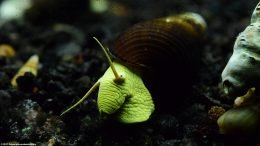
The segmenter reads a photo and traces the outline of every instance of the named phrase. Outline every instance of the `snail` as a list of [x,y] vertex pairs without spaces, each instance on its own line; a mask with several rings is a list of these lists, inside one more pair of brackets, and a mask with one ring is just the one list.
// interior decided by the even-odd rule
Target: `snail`
[[11,81],[11,85],[14,87],[17,87],[17,84],[16,79],[19,77],[24,75],[26,71],[27,72],[31,72],[34,76],[37,76],[38,68],[39,61],[39,57],[38,55],[35,55],[31,56],[28,60],[18,71],[12,79]]
[[[155,108],[154,101],[154,90],[165,92],[167,90],[173,94],[173,86],[166,87],[170,84],[176,83],[179,87],[183,88],[182,84],[187,84],[185,74],[192,74],[191,70],[192,66],[189,59],[195,62],[198,57],[195,54],[199,52],[197,45],[200,44],[206,29],[206,24],[204,20],[199,14],[188,12],[179,15],[171,16],[164,18],[160,18],[136,24],[124,32],[115,42],[114,47],[110,51],[115,57],[114,61],[111,61],[110,57],[105,49],[97,39],[95,38],[108,58],[110,66],[104,74],[79,101],[61,114],[62,115],[78,105],[93,92],[95,88],[99,87],[98,97],[97,100],[100,113],[108,115],[113,115],[119,122],[126,123],[135,123],[147,121],[149,119]],[[174,93],[174,94],[178,92],[177,88]],[[196,59],[192,60],[196,56]]]
[[251,87],[259,88],[260,78],[260,38],[259,34],[260,28],[260,2],[259,2],[253,12],[251,18],[251,23],[247,26],[245,30],[239,34],[235,42],[232,55],[222,73],[222,81],[224,88],[225,93],[235,97],[240,95],[245,92]]
[[[260,70],[258,70],[260,66],[260,39],[259,35],[260,29],[260,2],[259,2],[253,12],[251,18],[251,23],[247,26],[245,30],[239,34],[235,42],[232,56],[228,62],[222,73],[222,80],[224,91],[232,97],[236,97],[234,101],[234,107],[229,110],[222,115],[217,121],[219,127],[220,133],[227,134],[250,134],[255,133],[259,130],[260,126],[260,103],[259,92],[257,95],[257,89],[259,89],[260,74]],[[246,94],[242,95],[243,92],[246,92]]]

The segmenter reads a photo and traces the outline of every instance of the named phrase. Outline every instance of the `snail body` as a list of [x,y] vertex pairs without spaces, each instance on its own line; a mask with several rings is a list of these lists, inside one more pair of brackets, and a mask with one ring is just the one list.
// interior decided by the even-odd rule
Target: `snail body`
[[260,27],[260,1],[256,7],[252,14],[251,19],[251,23],[247,26],[245,30],[239,34],[235,42],[232,55],[222,73],[222,82],[224,86],[224,91],[228,94],[235,96],[239,96],[243,93],[247,91],[250,87],[254,87],[259,88],[260,78],[260,37],[259,33]]
[[149,118],[151,114],[154,110],[154,104],[151,95],[149,91],[145,86],[141,78],[135,73],[128,69],[124,66],[115,62],[114,63],[115,69],[118,71],[119,75],[125,78],[123,82],[119,84],[113,82],[114,76],[111,68],[107,70],[102,78],[100,78],[100,82],[99,91],[103,91],[98,93],[98,108],[100,111],[100,113],[111,114],[115,114],[118,121],[125,123],[133,123],[145,121]]
[[[82,99],[65,111],[62,115],[70,110],[79,104],[93,92],[95,88],[99,87],[98,98],[97,97],[99,111],[104,114],[113,115],[122,123],[133,123],[142,122],[148,120],[155,108],[152,96],[150,91],[152,91],[161,86],[159,89],[167,90],[171,91],[173,87],[167,87],[167,82],[177,82],[181,88],[181,84],[186,84],[172,79],[172,77],[176,75],[177,79],[181,77],[178,75],[185,74],[186,76],[186,71],[190,71],[190,67],[186,67],[189,61],[195,53],[191,53],[198,51],[195,46],[201,41],[206,28],[206,24],[202,17],[195,13],[185,13],[179,15],[162,18],[136,24],[125,32],[117,39],[111,53],[117,58],[112,62],[107,52],[98,40],[94,38],[100,45],[109,61],[110,66],[104,74],[92,87],[85,95]],[[171,71],[170,67],[177,68],[174,72]]]
[[79,104],[86,98],[99,86],[98,99],[98,108],[100,113],[110,115],[115,115],[116,119],[120,122],[125,123],[135,123],[145,121],[149,118],[151,114],[154,110],[154,106],[152,98],[149,91],[145,86],[141,78],[135,73],[124,66],[116,62],[112,62],[107,52],[100,42],[94,37],[94,38],[100,45],[105,54],[108,59],[110,66],[104,74],[79,101],[61,114],[62,115],[69,111],[75,107]]

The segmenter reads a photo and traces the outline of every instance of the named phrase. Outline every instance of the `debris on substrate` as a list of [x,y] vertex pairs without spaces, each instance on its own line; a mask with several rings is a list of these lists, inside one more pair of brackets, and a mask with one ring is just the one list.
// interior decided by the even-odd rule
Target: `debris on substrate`
[[[257,136],[228,136],[219,134],[216,122],[218,115],[232,106],[232,101],[228,100],[221,89],[220,80],[220,75],[232,52],[233,45],[237,35],[249,24],[249,18],[258,0],[249,1],[239,0],[235,1],[189,0],[168,0],[164,1],[150,0],[137,1],[125,0],[110,1],[111,7],[115,6],[121,10],[119,14],[113,9],[98,14],[88,10],[88,3],[85,8],[76,3],[83,3],[85,2],[68,0],[55,10],[55,3],[48,9],[39,1],[38,9],[30,9],[25,15],[25,19],[11,20],[6,22],[0,26],[0,44],[10,45],[16,51],[13,57],[0,56],[0,143],[34,143],[38,145],[69,145],[122,146],[165,146],[186,145],[193,146],[214,145],[218,146],[243,145],[258,145]],[[208,26],[208,31],[204,42],[200,69],[191,95],[178,113],[155,111],[150,120],[143,123],[127,125],[118,123],[112,119],[104,119],[100,117],[97,107],[97,91],[79,106],[63,116],[58,115],[81,98],[86,92],[104,72],[107,68],[108,64],[101,50],[92,38],[94,36],[98,38],[107,46],[111,46],[116,37],[123,31],[135,23],[150,19],[177,13],[183,11],[193,11],[199,13],[206,19]],[[18,88],[12,87],[10,83],[13,76],[26,60],[34,54],[39,54],[40,62],[37,78],[28,72],[17,79]],[[57,15],[51,20],[51,11]],[[169,102],[178,102],[178,99],[169,99]],[[68,12],[73,20],[66,18]],[[58,11],[60,8],[64,12]]]

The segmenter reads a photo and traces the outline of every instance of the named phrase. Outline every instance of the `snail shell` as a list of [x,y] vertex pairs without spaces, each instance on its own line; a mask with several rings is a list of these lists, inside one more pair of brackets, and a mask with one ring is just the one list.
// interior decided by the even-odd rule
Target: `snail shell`
[[232,56],[228,62],[222,73],[222,82],[224,86],[224,91],[228,94],[235,96],[239,96],[248,89],[254,86],[257,90],[260,86],[260,49],[260,33],[259,35],[260,27],[260,15],[259,17],[260,9],[260,1],[253,12],[250,25],[248,25],[244,31],[239,34],[235,42]]
[[[199,15],[195,13],[185,13],[179,15],[162,18],[140,23],[136,24],[121,35],[115,42],[115,44],[112,50],[112,53],[126,64],[137,67],[149,69],[155,66],[160,66],[169,62],[160,61],[162,60],[169,61],[173,64],[173,60],[179,60],[180,57],[192,57],[193,53],[197,53],[198,50],[194,49],[194,44],[196,49],[196,44],[200,42],[203,37],[206,28],[206,24],[203,18]],[[191,58],[185,58],[181,61],[185,63]],[[141,70],[142,72],[145,70]]]
[[224,113],[218,120],[217,122],[219,126],[220,133],[225,134],[248,134],[257,132],[258,129],[259,131],[260,115],[260,109],[259,105],[254,104],[250,104],[252,105],[241,106],[233,108]]
[[[156,19],[136,24],[119,36],[112,48],[111,53],[119,60],[116,60],[140,74],[145,84],[154,98],[155,102],[158,100],[162,103],[162,107],[170,107],[168,106],[164,106],[163,102],[166,103],[170,103],[167,100],[163,101],[162,97],[177,96],[186,96],[185,93],[190,89],[194,73],[197,69],[198,61],[199,59],[200,47],[206,28],[206,24],[203,18],[199,14],[188,12],[182,14]],[[171,104],[171,111],[172,109],[172,102]]]
[[255,87],[253,87],[249,89],[245,95],[237,97],[234,101],[234,107],[226,112],[222,115],[221,115],[217,121],[219,128],[220,133],[225,134],[250,134],[255,133],[259,130],[260,126],[260,112],[259,99],[259,95],[255,95]]
[[[238,96],[234,101],[234,108],[230,109],[219,118],[217,122],[219,126],[220,132],[226,134],[250,134],[254,133],[258,131],[260,127],[260,116],[259,95],[255,94],[255,90],[259,89],[260,73],[260,39],[259,35],[260,29],[260,2],[259,2],[253,12],[251,18],[251,22],[249,26],[247,26],[245,30],[239,34],[235,42],[232,56],[231,57],[222,73],[222,81],[224,86],[224,90],[226,93],[235,97]],[[246,91],[248,92],[245,95],[239,96]]]
[[7,44],[1,44],[0,47],[0,57],[5,57],[9,58],[15,56],[16,53],[13,47]]
[[39,57],[38,55],[34,55],[32,56],[31,56],[28,60],[18,71],[12,79],[11,81],[11,85],[14,87],[17,87],[17,84],[16,79],[21,76],[23,76],[25,72],[30,72],[35,76],[37,76],[38,68],[39,61]]

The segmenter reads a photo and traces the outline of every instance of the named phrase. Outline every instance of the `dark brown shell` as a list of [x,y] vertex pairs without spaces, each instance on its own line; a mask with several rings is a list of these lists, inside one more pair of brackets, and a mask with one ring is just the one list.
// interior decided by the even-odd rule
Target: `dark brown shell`
[[137,67],[146,68],[154,68],[154,66],[162,65],[162,63],[167,63],[164,61],[176,61],[180,60],[184,63],[189,62],[188,60],[192,59],[194,55],[198,53],[197,46],[202,40],[205,29],[205,24],[196,23],[194,19],[199,19],[196,13],[196,18],[194,18],[195,13],[186,13],[184,14],[157,19],[145,22],[139,23],[130,28],[125,32],[115,41],[115,45],[112,50],[112,53],[126,64]]
[[[197,68],[200,52],[200,46],[206,27],[205,21],[198,14],[192,13],[186,13],[182,14],[153,20],[136,24],[123,33],[115,42],[115,44],[111,51],[113,55],[117,57],[123,64],[139,72],[144,80],[146,85],[152,94],[154,91],[155,96],[179,96],[177,92],[184,90],[188,90],[187,86],[191,87],[190,83],[193,77],[193,73]],[[161,91],[163,93],[156,94]]]

